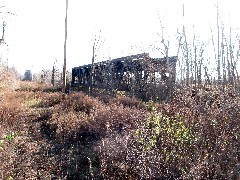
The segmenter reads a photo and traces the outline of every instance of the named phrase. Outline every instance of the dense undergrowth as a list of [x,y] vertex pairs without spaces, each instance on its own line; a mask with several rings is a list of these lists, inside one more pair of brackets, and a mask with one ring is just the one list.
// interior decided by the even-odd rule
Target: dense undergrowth
[[0,116],[0,169],[0,179],[7,179],[113,179],[239,179],[240,161],[240,97],[229,91],[225,92],[214,89],[202,89],[194,95],[186,90],[176,92],[172,101],[163,103],[143,102],[136,99],[122,96],[112,97],[101,96],[97,98],[90,97],[81,92],[68,94],[63,97],[61,93],[50,90],[30,83],[21,87],[16,91],[8,91],[1,95]]

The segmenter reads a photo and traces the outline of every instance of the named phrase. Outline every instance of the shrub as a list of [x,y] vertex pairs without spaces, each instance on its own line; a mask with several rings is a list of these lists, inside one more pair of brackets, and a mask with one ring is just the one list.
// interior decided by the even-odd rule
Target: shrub
[[68,111],[72,110],[76,112],[83,112],[89,115],[91,112],[95,111],[96,108],[102,104],[97,100],[88,96],[87,96],[82,93],[72,93],[74,94],[69,94],[66,98],[61,104],[62,109],[66,111]]
[[101,168],[102,175],[106,178],[113,178],[122,177],[126,178],[169,179],[225,179],[229,177],[235,177],[239,175],[238,170],[240,159],[239,149],[240,125],[240,110],[239,97],[229,97],[229,93],[207,92],[199,97],[190,97],[185,95],[176,97],[172,103],[165,103],[159,104],[151,102],[147,104],[148,110],[148,114],[145,120],[136,122],[138,127],[124,135],[120,136],[116,134],[102,140],[101,153]]
[[142,109],[146,108],[145,104],[141,101],[134,98],[132,98],[124,96],[121,96],[114,98],[110,100],[109,104],[122,105],[124,107],[135,108]]
[[47,108],[52,107],[59,104],[63,101],[63,95],[60,93],[42,93],[41,98],[42,100],[40,104],[38,105],[41,107]]

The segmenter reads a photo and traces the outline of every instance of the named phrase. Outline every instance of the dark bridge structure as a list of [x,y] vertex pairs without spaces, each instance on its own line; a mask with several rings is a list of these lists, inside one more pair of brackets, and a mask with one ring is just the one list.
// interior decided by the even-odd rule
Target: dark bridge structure
[[103,88],[111,90],[122,91],[126,91],[135,96],[144,100],[163,100],[167,98],[171,93],[175,83],[176,77],[176,67],[177,57],[159,58],[151,58],[147,52],[142,54],[132,55],[111,60],[99,62],[82,66],[72,68],[72,78],[71,87],[88,87]]

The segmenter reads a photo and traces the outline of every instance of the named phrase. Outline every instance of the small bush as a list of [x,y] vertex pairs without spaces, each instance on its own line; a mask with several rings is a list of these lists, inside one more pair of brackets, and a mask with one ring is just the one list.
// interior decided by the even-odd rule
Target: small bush
[[124,107],[135,108],[142,109],[146,108],[145,104],[139,100],[137,100],[137,99],[124,96],[120,96],[115,98],[114,98],[110,100],[109,104],[113,104],[122,105]]
[[61,93],[44,93],[44,95],[42,95],[41,99],[42,97],[42,100],[40,106],[41,107],[46,107],[44,108],[52,107],[59,104],[63,101],[63,98]]
[[95,100],[95,99],[85,95],[82,93],[72,93],[74,94],[69,94],[66,98],[61,104],[62,109],[66,111],[70,111],[72,110],[76,112],[83,112],[89,115],[90,113],[95,111],[95,108],[96,110],[98,106],[101,106],[101,103],[97,100]]

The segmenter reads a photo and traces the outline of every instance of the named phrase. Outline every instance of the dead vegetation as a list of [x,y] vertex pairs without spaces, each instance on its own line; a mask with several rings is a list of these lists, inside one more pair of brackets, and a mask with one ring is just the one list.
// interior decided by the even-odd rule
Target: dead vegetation
[[239,143],[240,135],[240,97],[233,93],[206,89],[202,88],[199,92],[194,94],[184,90],[175,93],[174,99],[170,102],[166,103],[142,102],[136,99],[123,96],[112,98],[104,96],[94,98],[79,92],[66,95],[63,100],[61,93],[57,92],[45,91],[39,84],[29,83],[23,85],[16,91],[6,91],[1,96],[0,121],[0,161],[0,175],[1,179],[11,178],[16,179],[108,179],[212,179],[237,179],[239,175],[240,151]]

